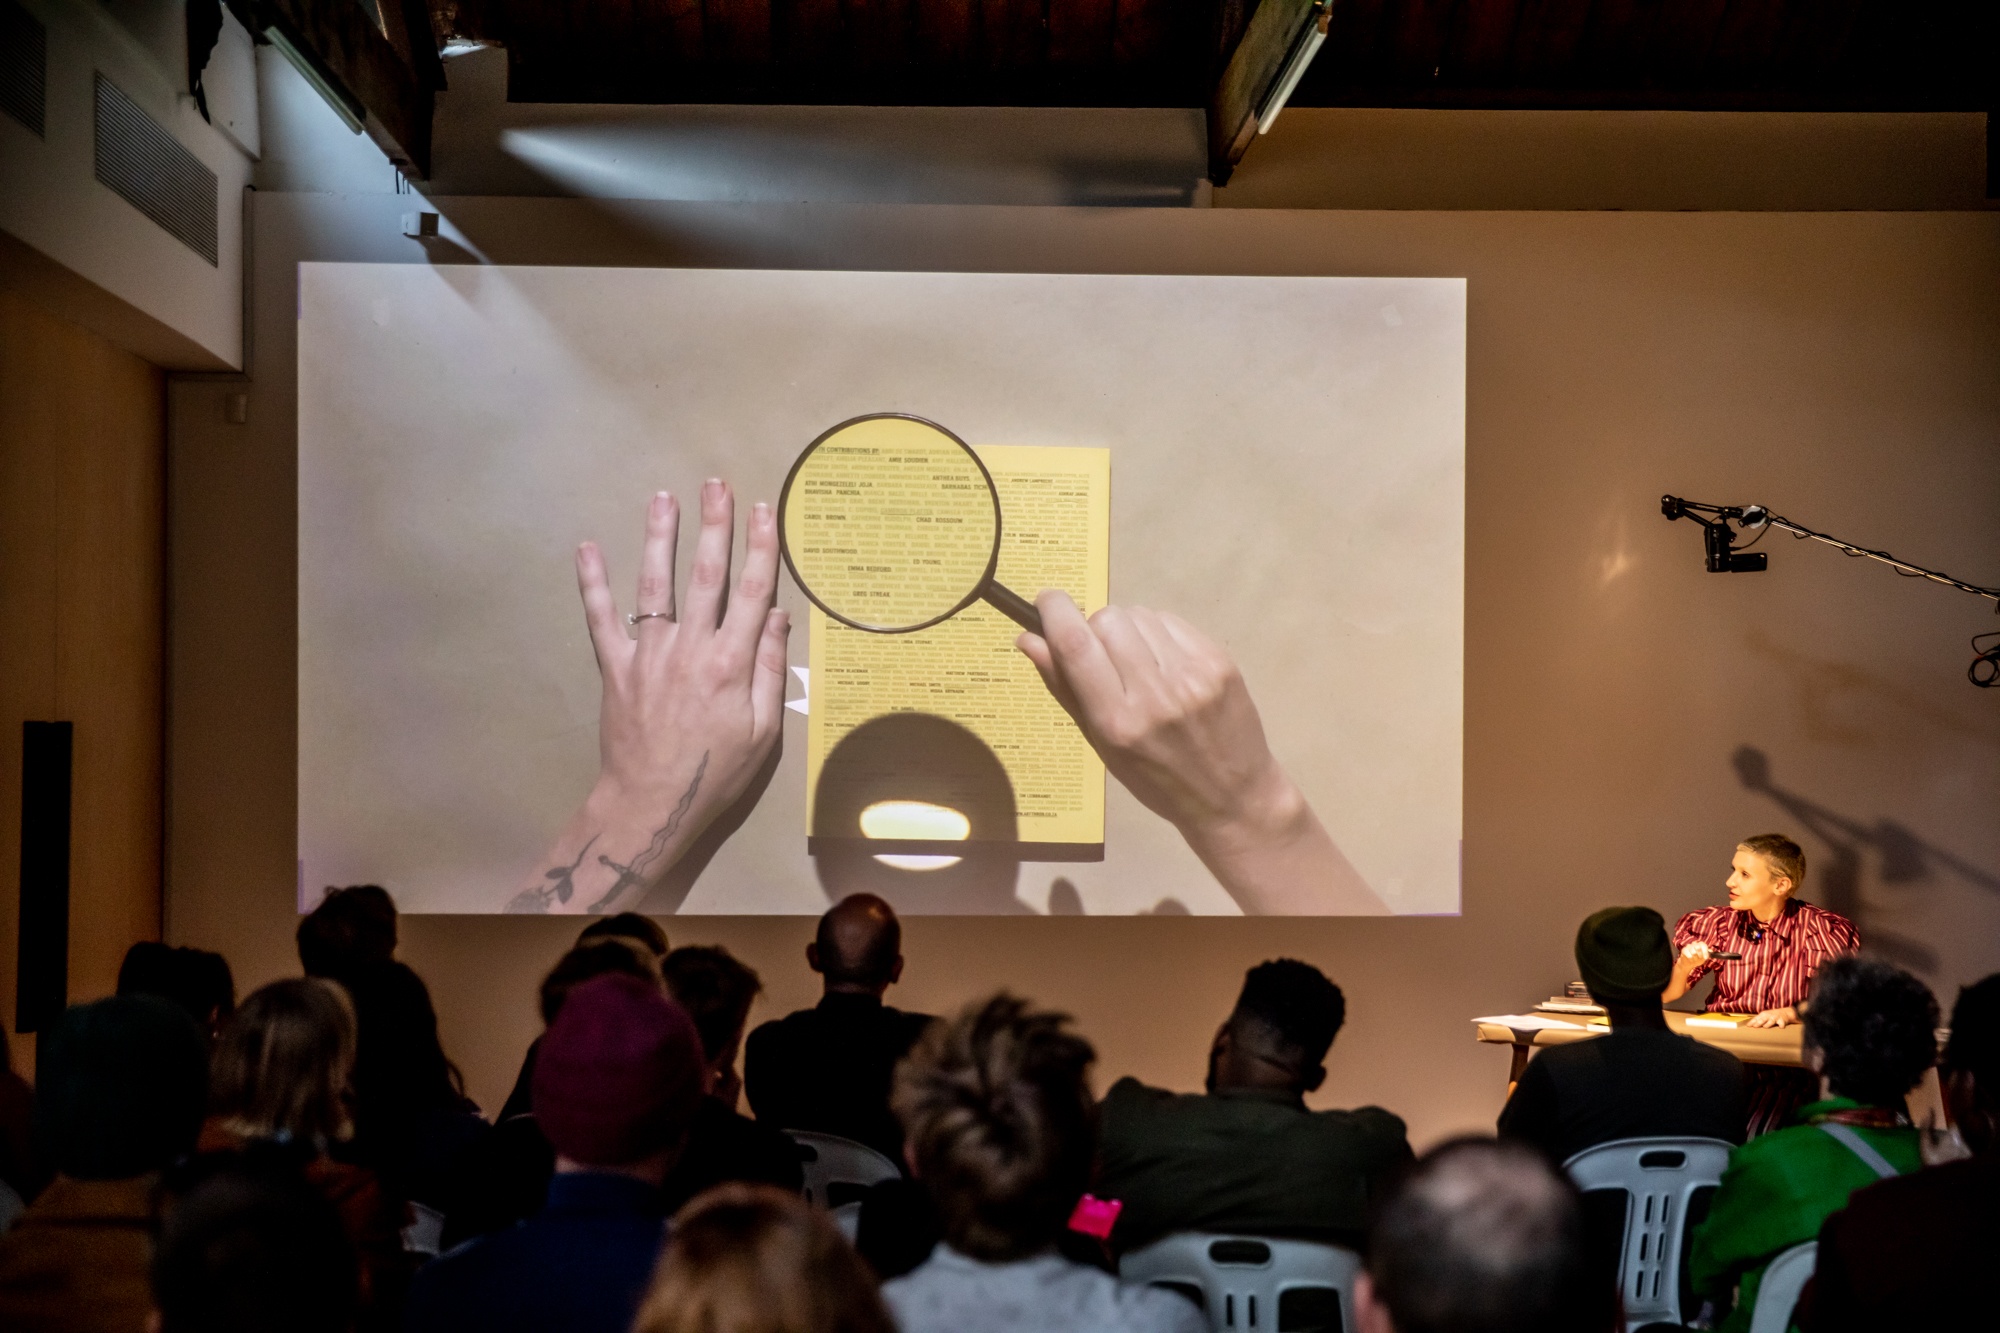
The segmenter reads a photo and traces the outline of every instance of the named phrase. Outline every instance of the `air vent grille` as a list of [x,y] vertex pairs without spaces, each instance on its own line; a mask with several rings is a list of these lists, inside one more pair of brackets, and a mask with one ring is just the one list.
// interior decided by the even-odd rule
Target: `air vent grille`
[[38,136],[45,136],[46,76],[46,29],[38,19],[13,0],[0,0],[0,108]]
[[95,100],[95,177],[212,265],[218,265],[218,181],[216,175],[117,86],[98,73]]

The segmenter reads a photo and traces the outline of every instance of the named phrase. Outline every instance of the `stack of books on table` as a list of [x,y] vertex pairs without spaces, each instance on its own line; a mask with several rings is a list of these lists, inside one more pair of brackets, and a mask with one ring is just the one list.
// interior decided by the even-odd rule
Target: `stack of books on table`
[[1566,985],[1564,993],[1534,1006],[1535,1012],[1557,1014],[1592,1016],[1603,1016],[1606,1011],[1592,1000],[1583,982],[1575,981]]

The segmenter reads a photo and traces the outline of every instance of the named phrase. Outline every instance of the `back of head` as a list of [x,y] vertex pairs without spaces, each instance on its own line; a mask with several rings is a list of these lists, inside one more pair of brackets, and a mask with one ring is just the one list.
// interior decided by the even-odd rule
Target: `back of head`
[[573,987],[540,1043],[533,1073],[532,1104],[540,1128],[560,1155],[585,1166],[622,1166],[671,1149],[682,1142],[704,1090],[706,1064],[694,1024],[683,1009],[652,985],[627,975],[599,976]]
[[894,1333],[894,1327],[877,1293],[874,1278],[826,1215],[789,1192],[761,1185],[725,1184],[697,1197],[675,1217],[665,1249],[634,1326],[634,1333]]
[[828,984],[872,989],[890,985],[895,979],[896,965],[901,955],[900,922],[890,904],[873,894],[860,893],[845,897],[821,916],[815,939],[817,966]]
[[347,993],[335,983],[315,977],[272,982],[247,997],[221,1035],[212,1062],[211,1108],[234,1132],[253,1137],[280,1137],[320,1145],[349,1136],[348,1101],[357,1049],[356,1021]]
[[1519,1144],[1469,1138],[1442,1145],[1421,1159],[1384,1201],[1369,1232],[1367,1269],[1378,1299],[1387,1307],[1397,1333],[1610,1333],[1618,1311],[1616,1285],[1591,1263],[1580,1200],[1573,1186],[1535,1149]]
[[1952,1012],[1949,1039],[1941,1062],[1947,1069],[1971,1075],[1979,1102],[1990,1108],[2000,1109],[2000,972],[1961,990]]
[[188,1183],[164,1212],[152,1259],[152,1282],[160,1333],[342,1333],[353,1327],[357,1304],[357,1266],[354,1250],[331,1203],[294,1172],[234,1155],[205,1165],[205,1173]]
[[428,1110],[455,1108],[462,1102],[458,1076],[441,1046],[435,1011],[425,984],[412,968],[394,960],[361,965],[340,980],[352,1002],[356,1016],[357,1048],[354,1073],[357,1121],[364,1136],[374,1132],[385,1121]]
[[581,946],[589,942],[611,938],[622,939],[640,945],[656,959],[663,958],[669,951],[668,937],[660,925],[651,918],[639,913],[627,911],[596,919],[579,932],[575,945]]
[[375,884],[330,889],[319,905],[299,923],[296,939],[300,963],[308,976],[337,977],[364,964],[390,960],[397,946],[398,917],[394,903],[387,891]]
[[734,1053],[753,1002],[762,989],[758,974],[721,947],[691,946],[673,950],[662,961],[661,970],[668,993],[684,1008],[695,1023],[707,1061],[712,1064]]
[[1610,907],[1593,914],[1580,925],[1575,942],[1575,956],[1581,977],[1593,998],[1602,1005],[1657,1005],[1672,976],[1673,950],[1661,915],[1648,907]]
[[226,960],[219,954],[186,947],[175,947],[144,940],[130,947],[121,965],[117,985],[118,995],[148,994],[177,1004],[205,1029],[228,1018],[235,1006],[234,980]]
[[540,1011],[545,1025],[552,1024],[570,990],[585,981],[608,974],[629,976],[658,989],[663,985],[658,960],[629,938],[607,935],[576,945],[558,961],[541,983],[539,994]]
[[73,1178],[93,1180],[126,1179],[157,1170],[192,1148],[201,1125],[207,1085],[208,1043],[191,1018],[178,1007],[152,996],[122,996],[70,1007],[45,1039],[38,1059],[35,1118],[42,1154],[54,1168]]
[[1345,1019],[1344,997],[1339,987],[1313,966],[1290,958],[1264,962],[1249,970],[1230,1020],[1239,1039],[1268,1048],[1266,1054],[1304,1069],[1320,1065]]
[[1902,1107],[1908,1092],[1936,1060],[1935,1030],[1940,1020],[1936,1001],[1924,983],[1903,970],[1877,960],[1852,956],[1828,960],[1817,969],[1804,1019],[1804,1042],[1823,1056],[1822,1073],[1834,1095],[1877,1106]]
[[1087,1181],[1093,1149],[1092,1100],[1086,1076],[1095,1054],[1088,1042],[1068,1030],[1068,1016],[1034,1009],[1022,1000],[1003,994],[965,1009],[949,1022],[935,1023],[897,1069],[892,1100],[920,1177],[937,1203],[947,1241],[964,1254],[991,1261],[1011,1260],[1040,1251],[1060,1235]]

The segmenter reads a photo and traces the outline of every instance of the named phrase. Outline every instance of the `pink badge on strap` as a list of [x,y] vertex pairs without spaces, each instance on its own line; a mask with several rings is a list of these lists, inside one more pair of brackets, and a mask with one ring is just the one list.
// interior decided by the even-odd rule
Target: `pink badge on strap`
[[1107,1241],[1122,1209],[1122,1202],[1117,1200],[1100,1200],[1086,1193],[1080,1199],[1068,1223],[1068,1229]]

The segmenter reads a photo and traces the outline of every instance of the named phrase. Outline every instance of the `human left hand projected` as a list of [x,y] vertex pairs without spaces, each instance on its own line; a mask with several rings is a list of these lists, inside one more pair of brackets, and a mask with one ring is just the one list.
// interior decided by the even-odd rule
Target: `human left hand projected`
[[597,913],[632,908],[719,814],[747,789],[781,734],[789,617],[774,605],[779,548],[774,512],[763,502],[754,506],[746,527],[746,560],[733,592],[728,591],[734,524],[733,496],[727,484],[712,479],[701,488],[701,522],[685,605],[675,607],[675,571],[680,511],[676,498],[662,491],[649,503],[632,632],[617,609],[602,554],[594,543],[584,542],[575,556],[578,585],[601,676],[600,775],[587,799],[565,827],[535,879],[508,902],[508,912]]

